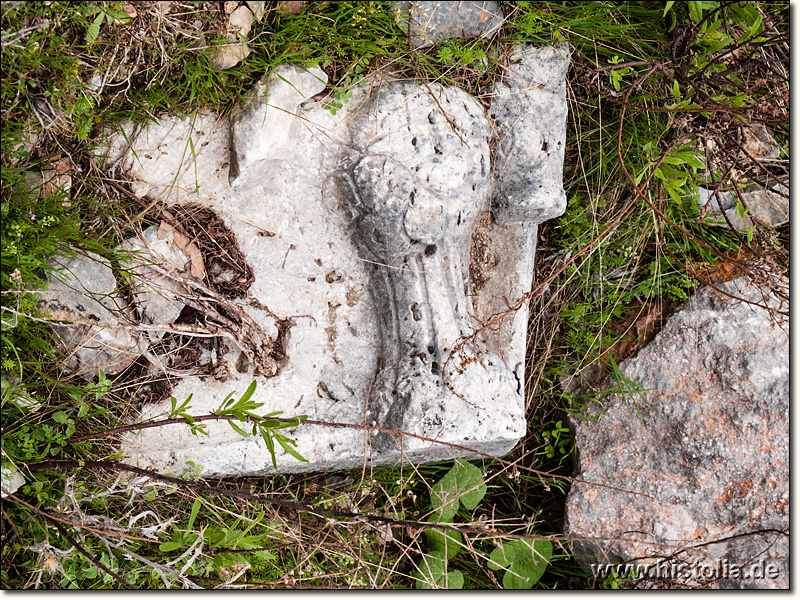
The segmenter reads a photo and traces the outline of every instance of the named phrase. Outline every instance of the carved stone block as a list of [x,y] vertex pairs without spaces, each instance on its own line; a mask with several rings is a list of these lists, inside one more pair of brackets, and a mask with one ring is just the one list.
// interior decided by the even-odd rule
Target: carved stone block
[[[539,192],[540,208],[509,220],[499,214],[510,202],[497,202],[496,190],[504,175],[493,171],[489,145],[509,132],[496,126],[478,101],[459,89],[432,84],[395,82],[354,88],[351,101],[334,115],[306,92],[272,114],[255,95],[246,111],[236,111],[230,125],[213,113],[198,114],[194,119],[168,119],[137,132],[130,126],[105,149],[107,164],[151,185],[152,194],[170,204],[198,203],[214,211],[234,233],[254,276],[246,297],[230,300],[263,333],[258,339],[282,350],[277,373],[264,375],[252,362],[237,360],[226,378],[186,377],[172,392],[181,401],[192,393],[192,415],[208,414],[233,390],[241,394],[255,378],[259,385],[252,399],[264,403],[263,412],[282,411],[285,417],[305,415],[316,422],[283,432],[296,440],[298,452],[310,461],[302,464],[278,447],[277,460],[281,472],[325,470],[477,456],[468,449],[497,456],[510,451],[525,433],[524,355],[528,312],[525,306],[496,327],[479,331],[487,318],[530,289],[537,219],[563,211],[560,169],[564,144],[553,143],[547,169],[538,168],[537,186],[553,191],[551,201]],[[191,460],[209,477],[273,473],[271,457],[261,438],[243,438],[223,422],[208,422],[209,436],[194,437],[184,425],[171,425],[126,435],[122,445],[126,461],[163,471],[181,472]],[[566,102],[563,77],[569,52],[561,45],[541,69],[553,71],[548,94],[535,100],[548,115],[560,115],[560,123],[547,123],[548,131],[565,130]],[[293,66],[280,66],[262,84],[267,88],[310,76]],[[477,261],[476,244],[495,252],[509,251],[491,264]],[[224,338],[220,354],[239,358],[237,333]],[[231,156],[246,156],[250,164],[246,178],[231,170]],[[526,108],[512,128],[536,126],[535,110]],[[143,407],[142,420],[167,412],[169,403]],[[291,151],[276,153],[268,140],[291,140]],[[538,84],[520,79],[508,88],[513,91]],[[251,148],[264,147],[266,162]],[[184,152],[190,138],[195,154]],[[525,143],[517,135],[509,147]]]

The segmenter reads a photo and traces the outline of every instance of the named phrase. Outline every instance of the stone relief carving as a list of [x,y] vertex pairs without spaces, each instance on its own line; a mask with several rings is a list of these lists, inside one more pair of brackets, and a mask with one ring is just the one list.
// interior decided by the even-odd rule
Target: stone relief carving
[[[387,428],[404,429],[405,414],[416,394],[442,398],[453,395],[468,403],[476,391],[483,394],[495,379],[494,393],[515,396],[517,386],[512,374],[497,356],[488,355],[479,338],[470,349],[479,360],[465,364],[453,363],[443,372],[449,351],[461,337],[467,335],[478,325],[465,292],[467,270],[463,260],[467,257],[473,226],[478,215],[489,207],[489,125],[478,102],[460,89],[433,86],[432,94],[417,84],[406,83],[384,87],[373,92],[364,112],[354,117],[351,128],[353,146],[360,158],[342,172],[351,189],[343,191],[357,217],[354,235],[364,255],[377,263],[372,270],[372,290],[382,334],[375,391],[379,413],[378,423]],[[436,105],[439,97],[451,110],[446,117]],[[446,149],[448,158],[445,166],[441,157]]]
[[[393,82],[355,88],[351,102],[334,116],[323,107],[324,72],[281,65],[233,112],[229,131],[219,116],[208,112],[192,120],[166,117],[138,133],[132,127],[110,139],[106,164],[150,185],[151,196],[172,204],[195,202],[215,211],[233,232],[255,276],[247,297],[234,302],[273,339],[278,320],[291,324],[284,338],[286,362],[272,378],[238,364],[226,382],[188,376],[172,392],[178,399],[193,393],[193,413],[209,413],[232,390],[243,391],[255,377],[259,384],[254,399],[265,403],[263,411],[282,410],[286,416],[306,414],[312,419],[397,429],[426,438],[382,434],[372,436],[362,430],[310,425],[289,431],[309,463],[301,463],[278,451],[281,471],[321,470],[414,460],[443,460],[470,453],[427,441],[434,439],[499,456],[509,451],[524,434],[524,360],[527,314],[525,307],[497,327],[472,336],[460,354],[452,355],[456,343],[530,289],[537,223],[563,212],[562,169],[566,120],[565,74],[569,56],[566,45],[519,49],[513,56],[506,82],[498,87],[490,112],[463,90],[432,83]],[[272,471],[270,456],[257,438],[243,439],[223,424],[210,424],[208,438],[195,439],[179,426],[160,427],[125,437],[122,448],[130,462],[162,470],[181,471],[187,459],[203,466],[205,476],[263,474]],[[496,258],[480,267],[480,283],[475,282],[474,246],[479,235],[485,250]],[[142,419],[164,412],[163,405],[143,408]],[[224,360],[235,362],[241,351],[230,346]],[[190,140],[200,151],[191,157],[184,150]]]

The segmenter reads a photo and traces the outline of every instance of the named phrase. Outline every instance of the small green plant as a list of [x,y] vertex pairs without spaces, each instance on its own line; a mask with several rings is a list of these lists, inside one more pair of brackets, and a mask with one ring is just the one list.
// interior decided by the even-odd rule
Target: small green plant
[[447,40],[437,46],[437,57],[440,63],[450,66],[472,66],[477,63],[486,59],[487,55],[484,49],[480,47],[479,41],[468,45],[461,44],[451,40]]
[[[290,421],[276,419],[283,411],[275,411],[265,415],[259,415],[254,412],[265,404],[250,400],[258,385],[255,379],[237,401],[234,397],[235,391],[228,394],[218,409],[212,411],[211,416],[224,417],[231,416],[242,423],[252,422],[252,429],[250,434],[233,420],[225,419],[231,428],[244,437],[260,435],[264,441],[272,458],[273,466],[277,471],[277,461],[275,449],[275,440],[289,454],[299,461],[308,462],[305,458],[301,456],[294,447],[297,441],[277,432],[277,430],[298,427],[303,420],[307,419],[306,415],[295,417]],[[168,419],[182,418],[186,420],[193,435],[208,435],[206,426],[188,412],[191,408],[192,393],[179,406],[176,398],[171,398],[171,407]]]
[[665,156],[657,152],[652,142],[647,142],[642,149],[649,160],[649,168],[641,172],[635,179],[637,185],[651,169],[662,184],[673,200],[680,205],[686,204],[688,199],[694,203],[696,196],[696,182],[700,172],[705,170],[706,164],[702,153],[695,151],[690,144],[684,144],[670,150]]
[[206,425],[202,423],[198,423],[194,417],[188,411],[191,407],[190,403],[193,396],[191,393],[179,407],[177,404],[177,399],[173,397],[170,398],[171,404],[171,408],[168,417],[169,419],[181,418],[185,419],[188,423],[192,434],[196,436],[201,435],[207,435],[207,429]]
[[[218,524],[205,524],[200,532],[194,531],[196,521],[204,502],[198,498],[194,502],[185,528],[172,530],[170,534],[163,534],[168,540],[160,544],[159,550],[166,553],[183,548],[190,548],[203,544],[224,551],[216,553],[210,563],[203,569],[206,573],[212,568],[222,572],[237,565],[244,565],[257,559],[270,561],[275,559],[275,555],[266,550],[256,550],[269,543],[262,533],[251,533],[264,521],[266,513],[262,511],[244,527],[239,526],[244,523],[244,519],[237,519],[229,526]],[[186,567],[190,566],[195,557],[185,551],[181,556]],[[233,552],[224,552],[230,550],[252,551],[246,554]]]
[[105,21],[111,26],[117,22],[126,23],[131,21],[132,17],[121,8],[124,2],[99,2],[97,3],[87,4],[83,6],[81,12],[86,24],[86,43],[91,46],[97,39],[99,35],[101,27]]
[[642,570],[642,566],[637,566],[636,568],[629,571],[625,569],[624,574],[620,574],[620,568],[612,568],[599,586],[603,589],[611,589],[615,590],[624,589],[629,589],[632,584],[636,582]]
[[[277,430],[296,427],[304,420],[308,419],[306,415],[295,417],[293,422],[286,422],[273,418],[282,415],[282,411],[275,411],[262,416],[252,412],[264,405],[250,400],[258,383],[254,380],[239,400],[235,401],[232,393],[227,396],[218,410],[212,413],[221,416],[230,415],[243,422],[249,419],[253,422],[252,435],[261,435],[271,455],[274,467],[277,471],[277,463],[273,439],[279,443],[284,450],[296,459],[302,462],[309,462],[292,447],[297,445],[295,440],[276,432]],[[228,424],[242,436],[247,437],[248,433],[230,419]]]
[[[453,466],[432,488],[430,497],[432,513],[428,520],[437,523],[453,523],[460,507],[470,512],[475,510],[486,494],[487,490],[482,470],[462,459],[457,459]],[[541,578],[552,556],[552,543],[546,540],[514,540],[500,542],[487,559],[489,568],[493,570],[505,569],[503,584],[506,589],[529,589]],[[431,551],[423,556],[415,576],[417,589],[462,589],[464,585],[464,575],[461,571],[448,569],[448,561],[456,557],[465,545],[463,535],[459,531],[430,529],[425,531]]]
[[[428,521],[440,523],[452,523],[460,505],[469,510],[474,510],[483,498],[487,489],[480,469],[462,459],[457,459],[449,472],[432,487],[430,499],[433,512]],[[434,589],[440,587],[451,589],[461,589],[463,585],[463,573],[457,571],[447,572],[447,561],[457,555],[463,546],[463,539],[460,532],[450,530],[442,531],[432,529],[425,532],[429,540],[431,551],[423,560],[418,571],[417,589]]]
[[[615,90],[619,92],[621,87],[621,82],[624,77],[632,72],[632,67],[627,66],[614,69],[608,71],[610,81]],[[620,64],[624,60],[616,55],[610,60],[610,64]]]
[[[362,83],[364,79],[365,69],[368,66],[366,58],[363,57],[354,64],[352,68],[338,83],[330,92],[331,100],[323,103],[323,107],[334,115],[349,102],[353,95],[352,88]],[[326,61],[322,66],[326,68],[330,67],[330,61]]]
[[557,455],[561,458],[568,457],[574,446],[574,442],[572,438],[568,427],[564,426],[562,420],[555,421],[551,420],[544,427],[541,437],[545,445],[544,453],[547,458],[553,458]]

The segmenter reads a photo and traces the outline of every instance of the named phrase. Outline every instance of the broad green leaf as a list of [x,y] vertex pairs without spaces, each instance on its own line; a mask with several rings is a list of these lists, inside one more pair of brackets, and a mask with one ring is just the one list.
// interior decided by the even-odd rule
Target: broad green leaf
[[443,553],[439,552],[433,552],[428,555],[423,556],[418,570],[416,574],[417,578],[416,589],[463,589],[463,574],[459,571],[447,572],[447,559]]
[[615,90],[616,91],[620,91],[620,87],[621,75],[618,70],[611,70],[611,74],[612,84]]
[[97,578],[98,574],[98,569],[93,563],[90,567],[82,569],[82,576],[85,578],[93,579]]
[[463,539],[460,532],[448,530],[446,531],[430,529],[425,531],[425,535],[429,538],[431,550],[445,554],[448,559],[453,558],[458,554],[463,544]]
[[219,568],[226,567],[228,568],[238,563],[240,564],[247,562],[247,561],[242,554],[221,553],[214,556],[213,565]]
[[464,580],[463,573],[457,570],[452,571],[446,571],[445,576],[442,587],[448,589],[463,589]]
[[704,161],[700,159],[697,155],[692,154],[692,155],[687,157],[687,164],[693,168],[700,169],[705,169],[706,165]]
[[184,545],[182,541],[171,541],[165,542],[159,545],[159,550],[163,552],[168,552],[174,550],[183,546]]
[[225,539],[226,535],[226,531],[218,527],[208,527],[204,533],[204,538],[205,542],[211,546],[218,546],[222,545]]
[[704,32],[707,34],[712,34],[716,32],[720,27],[723,21],[717,19],[713,21],[707,21],[704,25]]
[[67,417],[66,413],[62,411],[57,411],[59,412],[54,413],[52,418],[55,422],[60,423],[62,424],[66,422],[67,418]]
[[719,2],[702,0],[698,1],[689,0],[687,3],[690,15],[694,23],[697,24],[702,20],[703,12],[713,10],[719,6]]
[[227,546],[231,548],[237,548],[237,543],[244,535],[244,531],[237,529],[232,529],[227,531],[226,532],[222,544]]
[[86,41],[89,46],[94,43],[99,35],[100,29],[104,19],[104,13],[101,11],[97,16],[92,24],[90,24],[87,30],[86,37]]
[[758,14],[755,21],[752,26],[751,26],[747,35],[746,38],[752,37],[761,33],[763,29],[763,19],[760,14]]
[[431,496],[431,505],[435,512],[438,521],[450,522],[456,513],[460,502],[467,510],[474,510],[483,498],[487,489],[484,483],[481,470],[462,459],[458,459],[448,473],[438,482],[433,486]]
[[530,589],[541,577],[545,571],[552,555],[552,543],[547,540],[536,540],[532,542],[525,540],[515,540],[504,542],[502,546],[495,548],[489,558],[489,569],[496,570],[503,568],[507,569],[503,579],[503,586],[507,589]]
[[447,560],[443,553],[439,552],[433,552],[427,555],[423,555],[416,575],[417,576],[416,589],[436,589],[441,586],[436,584],[442,580],[446,571]]

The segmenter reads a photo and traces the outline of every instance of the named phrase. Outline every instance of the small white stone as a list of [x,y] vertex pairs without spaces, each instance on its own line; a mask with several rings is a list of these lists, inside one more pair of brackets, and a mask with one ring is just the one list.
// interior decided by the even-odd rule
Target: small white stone
[[253,17],[253,13],[247,6],[240,6],[230,15],[229,22],[229,29],[238,32],[245,37],[249,34],[252,25]]
[[1,474],[2,488],[0,492],[1,497],[7,497],[6,492],[13,494],[22,486],[26,483],[25,479],[16,467],[9,461],[3,461],[4,463],[0,470]]
[[137,180],[130,183],[130,190],[136,197],[140,198],[144,198],[149,192],[151,187],[149,183],[142,181]]

